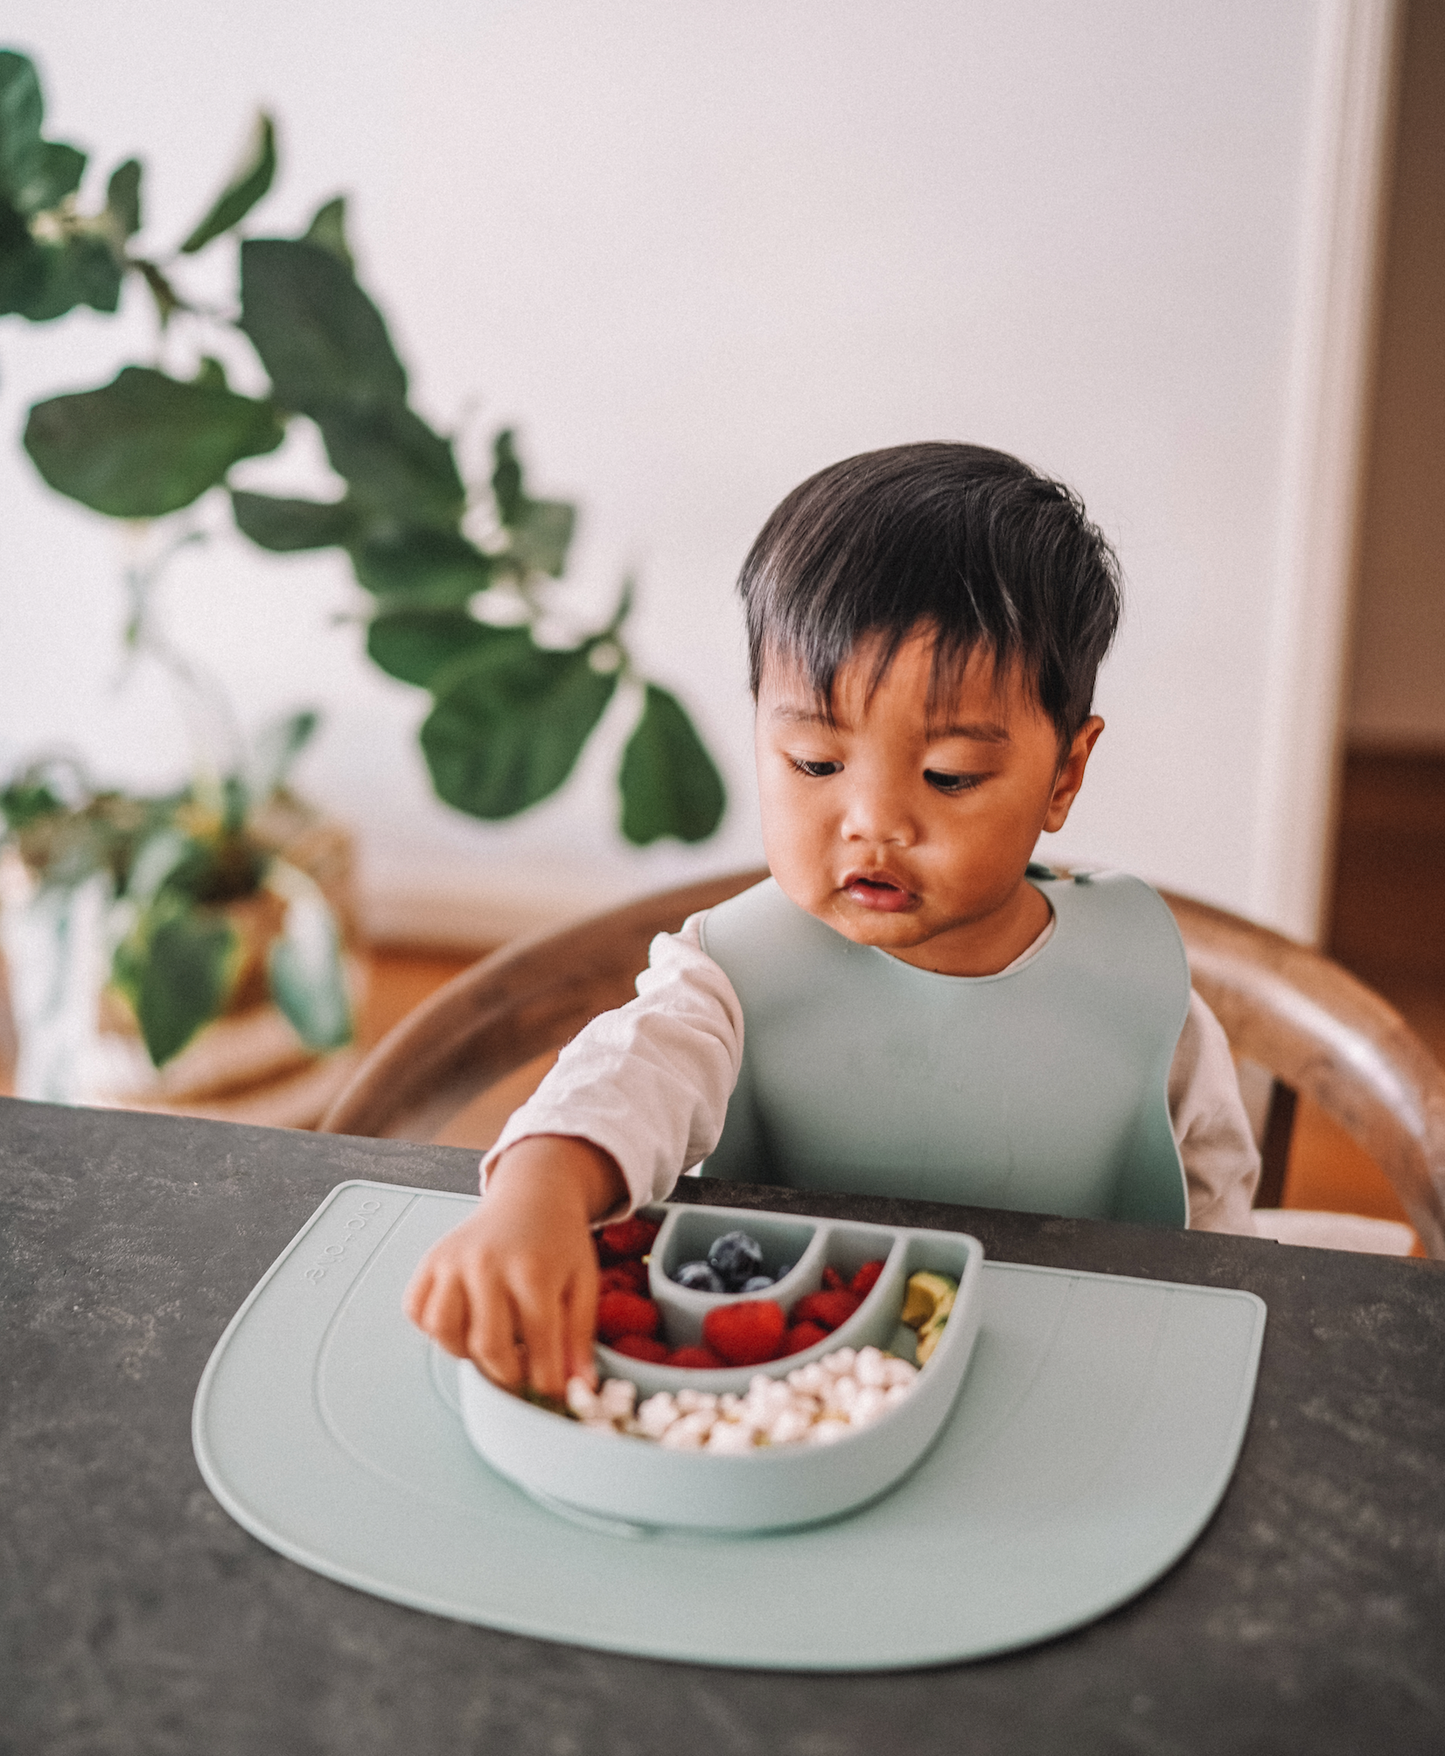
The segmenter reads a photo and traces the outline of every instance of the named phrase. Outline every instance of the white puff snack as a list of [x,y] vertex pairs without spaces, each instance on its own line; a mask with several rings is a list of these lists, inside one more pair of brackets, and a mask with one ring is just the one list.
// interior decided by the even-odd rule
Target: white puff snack
[[578,1377],[568,1382],[566,1406],[585,1425],[658,1442],[671,1449],[702,1450],[721,1455],[744,1455],[758,1448],[801,1443],[830,1444],[892,1411],[907,1396],[918,1375],[918,1367],[871,1346],[856,1351],[846,1346],[779,1379],[756,1373],[744,1395],[714,1393],[688,1388],[659,1392],[637,1404],[635,1387],[628,1380],[610,1379],[595,1393]]

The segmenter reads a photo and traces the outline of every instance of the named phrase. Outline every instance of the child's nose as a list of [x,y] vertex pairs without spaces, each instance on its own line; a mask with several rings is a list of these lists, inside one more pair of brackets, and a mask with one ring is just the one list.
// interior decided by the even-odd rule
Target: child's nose
[[842,835],[846,840],[879,844],[909,845],[915,838],[914,827],[905,804],[894,789],[886,785],[859,785],[851,788],[842,824]]

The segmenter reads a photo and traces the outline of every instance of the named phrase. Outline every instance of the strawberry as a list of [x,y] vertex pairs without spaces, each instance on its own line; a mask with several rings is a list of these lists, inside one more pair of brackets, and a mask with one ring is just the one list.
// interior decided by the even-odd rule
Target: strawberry
[[604,1226],[597,1236],[600,1260],[606,1265],[630,1259],[639,1260],[649,1252],[660,1228],[656,1223],[635,1215],[627,1219]]
[[830,1265],[825,1267],[822,1272],[822,1290],[835,1291],[845,1290],[847,1285],[840,1272]]
[[781,1306],[773,1300],[745,1300],[715,1307],[706,1314],[703,1324],[704,1342],[729,1365],[736,1366],[759,1364],[775,1358],[787,1323]]
[[726,1363],[721,1357],[709,1348],[695,1345],[678,1348],[668,1356],[666,1363],[671,1366],[687,1369],[702,1370],[718,1370],[724,1368]]
[[780,1356],[788,1356],[805,1350],[826,1339],[827,1331],[815,1323],[805,1321],[792,1325],[785,1332],[780,1350]]
[[615,1352],[628,1357],[652,1363],[664,1363],[669,1361],[669,1351],[665,1344],[649,1336],[638,1334],[629,1334],[620,1337],[610,1344]]
[[803,1297],[793,1305],[790,1321],[795,1325],[802,1322],[815,1323],[829,1331],[836,1329],[859,1308],[862,1300],[850,1290],[823,1290]]
[[881,1260],[873,1260],[863,1264],[854,1275],[847,1288],[861,1300],[866,1297],[881,1276],[885,1263]]
[[647,1268],[640,1261],[627,1260],[601,1270],[598,1290],[603,1293],[613,1291],[646,1295],[648,1284]]
[[608,1290],[599,1298],[597,1312],[597,1332],[603,1341],[610,1343],[623,1336],[654,1336],[659,1326],[661,1314],[658,1306],[651,1300],[630,1292]]

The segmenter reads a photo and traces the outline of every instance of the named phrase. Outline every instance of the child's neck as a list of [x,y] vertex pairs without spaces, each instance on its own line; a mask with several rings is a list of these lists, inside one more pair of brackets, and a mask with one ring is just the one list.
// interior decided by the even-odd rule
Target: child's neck
[[913,947],[889,949],[889,954],[922,969],[946,975],[976,977],[999,974],[1031,947],[1050,922],[1052,911],[1044,895],[1023,878],[1006,903],[978,920],[960,923]]

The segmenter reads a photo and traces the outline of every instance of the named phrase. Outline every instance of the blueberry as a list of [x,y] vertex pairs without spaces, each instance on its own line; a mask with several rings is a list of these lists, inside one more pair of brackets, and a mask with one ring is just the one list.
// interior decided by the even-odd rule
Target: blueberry
[[744,1293],[757,1293],[771,1290],[774,1283],[772,1277],[764,1273],[752,1277],[745,1282],[740,1290]]
[[779,1267],[774,1276],[774,1283],[779,1282],[792,1272],[795,1265],[791,1264],[784,1264]]
[[708,1252],[707,1261],[721,1278],[728,1291],[738,1291],[745,1282],[759,1274],[763,1266],[763,1250],[755,1240],[742,1231],[733,1231],[721,1236],[714,1241]]
[[726,1290],[722,1279],[707,1262],[699,1260],[686,1263],[677,1268],[671,1277],[675,1283],[691,1290],[710,1293],[719,1293]]

